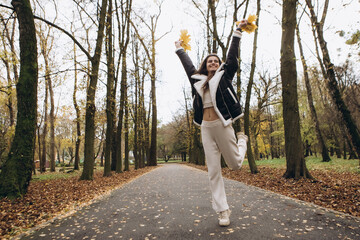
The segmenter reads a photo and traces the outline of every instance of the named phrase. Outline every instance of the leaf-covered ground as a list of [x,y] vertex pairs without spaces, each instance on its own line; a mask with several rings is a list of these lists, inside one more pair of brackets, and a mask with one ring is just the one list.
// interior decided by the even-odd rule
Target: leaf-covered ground
[[[262,166],[258,166],[259,174],[251,174],[248,166],[244,166],[242,169],[234,171],[224,168],[222,171],[223,176],[227,178],[243,182],[246,184],[255,186],[301,200],[313,203],[320,206],[349,214],[355,216],[360,217],[360,175],[355,173],[338,173],[334,171],[316,170],[312,170],[311,173],[316,180],[304,179],[297,180],[291,179],[286,179],[282,177],[286,169],[277,168],[273,168]],[[198,166],[190,163],[189,165],[206,171],[207,170],[206,166]]]
[[[31,182],[28,193],[23,199],[12,201],[5,199],[0,199],[0,238],[7,238],[20,232],[40,224],[56,216],[63,216],[82,206],[89,204],[91,201],[105,195],[110,191],[153,169],[154,168],[148,167],[143,169],[131,171],[119,174],[114,174],[110,177],[102,177],[102,172],[95,173],[93,181],[79,181],[78,176],[65,179],[56,179]],[[285,170],[262,166],[257,166],[261,173],[255,174],[250,174],[248,166],[244,166],[241,170],[233,171],[227,169],[223,169],[223,176],[255,186],[305,201],[314,203],[321,206],[350,214],[354,216],[360,217],[360,175],[355,173],[339,173],[332,171],[326,171],[314,170],[310,172],[317,181],[303,179],[299,180],[285,179],[281,177]],[[189,163],[189,165],[206,171],[206,166],[197,166]]]
[[135,178],[155,168],[153,167],[148,167],[141,169],[128,171],[120,174],[114,174],[109,177],[102,177],[103,171],[94,172],[94,181],[80,181],[78,176],[67,178],[63,178],[41,181],[35,181],[30,183],[28,191],[24,198],[11,201],[5,198],[0,200],[0,239],[8,238],[21,232],[26,229],[31,228],[42,223],[49,219],[59,215],[63,215],[89,203],[91,200],[99,198],[115,188],[117,188]]

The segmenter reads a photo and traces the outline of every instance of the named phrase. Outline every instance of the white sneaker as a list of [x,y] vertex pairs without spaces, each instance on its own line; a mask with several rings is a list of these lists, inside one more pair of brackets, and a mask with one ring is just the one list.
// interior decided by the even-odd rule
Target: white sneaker
[[229,226],[230,224],[230,220],[229,218],[231,214],[231,210],[229,209],[226,210],[219,213],[219,225],[222,226]]

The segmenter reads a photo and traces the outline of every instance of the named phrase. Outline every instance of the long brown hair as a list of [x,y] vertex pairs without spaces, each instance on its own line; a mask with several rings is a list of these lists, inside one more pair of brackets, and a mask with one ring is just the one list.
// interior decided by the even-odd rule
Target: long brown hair
[[200,74],[208,76],[207,80],[206,81],[203,86],[204,90],[208,89],[209,85],[208,83],[212,76],[209,76],[209,72],[207,70],[207,61],[209,57],[216,56],[219,61],[219,65],[221,64],[221,60],[219,56],[217,54],[213,53],[211,53],[204,59],[200,65],[199,69],[194,73],[196,74]]

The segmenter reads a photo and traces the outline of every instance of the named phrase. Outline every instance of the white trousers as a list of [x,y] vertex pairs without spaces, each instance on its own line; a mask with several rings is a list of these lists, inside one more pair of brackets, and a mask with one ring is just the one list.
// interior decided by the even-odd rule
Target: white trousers
[[225,161],[229,168],[235,170],[241,168],[247,149],[247,137],[244,135],[238,135],[238,142],[236,139],[233,127],[230,125],[225,128],[223,124],[219,119],[212,121],[202,121],[201,132],[202,141],[205,154],[208,171],[208,174],[212,196],[212,207],[217,213],[229,209],[227,202],[223,179],[221,172],[221,155],[223,156]]

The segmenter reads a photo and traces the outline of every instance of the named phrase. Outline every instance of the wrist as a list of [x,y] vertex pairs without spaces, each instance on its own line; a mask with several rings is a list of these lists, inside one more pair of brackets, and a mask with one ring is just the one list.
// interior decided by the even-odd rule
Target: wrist
[[238,28],[237,26],[236,31],[243,32],[243,31],[239,26]]

